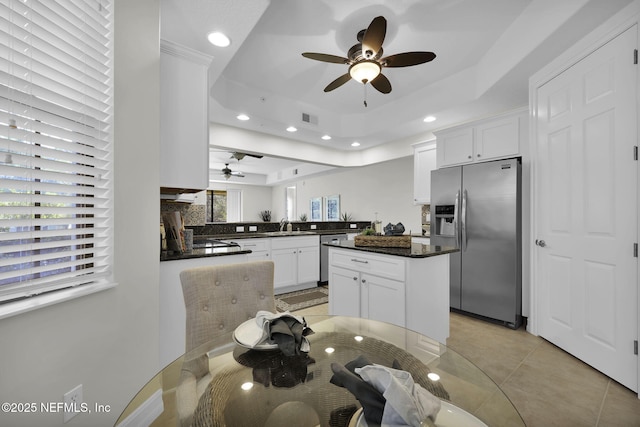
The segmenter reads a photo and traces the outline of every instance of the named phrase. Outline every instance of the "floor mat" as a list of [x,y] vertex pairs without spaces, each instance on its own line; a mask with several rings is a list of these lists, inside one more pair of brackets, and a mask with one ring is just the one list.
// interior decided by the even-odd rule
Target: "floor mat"
[[276,302],[276,307],[279,312],[289,311],[293,311],[318,305],[323,304],[328,302],[328,287],[316,287],[309,289],[282,294],[275,296]]

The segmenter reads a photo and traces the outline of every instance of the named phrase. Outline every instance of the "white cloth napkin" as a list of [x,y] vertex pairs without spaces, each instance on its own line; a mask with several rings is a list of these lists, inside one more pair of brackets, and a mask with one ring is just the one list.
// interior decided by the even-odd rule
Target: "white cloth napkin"
[[[243,337],[243,343],[253,346],[264,343],[270,343],[269,334],[269,325],[273,320],[285,317],[289,317],[293,318],[300,323],[304,325],[306,321],[302,317],[294,315],[287,311],[283,313],[274,313],[262,310],[257,312],[256,316],[254,320],[257,327],[248,334]],[[310,345],[306,337],[303,337],[300,350],[304,352],[309,352],[310,348]]]
[[415,384],[411,374],[405,371],[398,370],[380,365],[373,364],[354,369],[356,373],[361,376],[363,380],[375,387],[386,399],[381,427],[394,427],[405,426],[420,427],[422,421],[430,417],[434,422],[441,406],[441,400],[418,384]]

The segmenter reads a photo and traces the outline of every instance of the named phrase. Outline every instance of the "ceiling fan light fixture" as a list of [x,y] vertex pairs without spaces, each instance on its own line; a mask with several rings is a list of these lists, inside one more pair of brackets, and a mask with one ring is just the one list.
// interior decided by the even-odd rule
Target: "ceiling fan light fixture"
[[364,84],[370,82],[374,79],[380,74],[381,70],[381,66],[377,62],[369,60],[364,60],[354,64],[350,66],[349,71],[350,76],[355,80]]

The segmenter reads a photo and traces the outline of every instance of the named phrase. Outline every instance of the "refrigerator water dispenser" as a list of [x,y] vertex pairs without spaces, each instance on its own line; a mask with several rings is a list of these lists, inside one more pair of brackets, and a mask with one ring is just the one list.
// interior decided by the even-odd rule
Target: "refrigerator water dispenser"
[[434,234],[438,236],[447,237],[455,237],[455,231],[456,233],[454,218],[454,209],[455,209],[454,205],[441,205],[435,207],[435,225]]

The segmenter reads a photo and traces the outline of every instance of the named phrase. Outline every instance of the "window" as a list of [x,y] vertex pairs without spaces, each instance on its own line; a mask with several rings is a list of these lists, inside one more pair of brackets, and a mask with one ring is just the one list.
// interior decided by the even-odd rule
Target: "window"
[[285,216],[289,221],[293,221],[297,220],[296,215],[296,207],[297,203],[296,194],[296,186],[285,187]]
[[112,52],[112,14],[110,0],[58,1],[7,0],[0,3],[0,35],[2,39],[0,61],[0,216],[0,314],[6,316],[6,303],[24,300],[37,295],[50,295],[55,291],[83,288],[78,294],[106,286],[110,273],[111,245],[110,237],[111,186]]
[[206,222],[242,222],[242,190],[230,189],[228,190],[207,190],[207,199]]
[[227,195],[226,191],[216,190],[207,190],[207,222],[227,222]]

